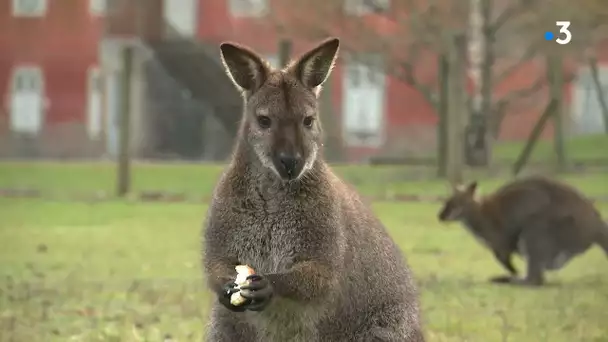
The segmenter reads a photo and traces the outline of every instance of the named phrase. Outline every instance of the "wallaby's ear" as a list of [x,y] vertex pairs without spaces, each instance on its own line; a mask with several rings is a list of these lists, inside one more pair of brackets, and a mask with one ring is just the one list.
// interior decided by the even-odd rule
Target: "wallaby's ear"
[[461,192],[465,192],[466,191],[466,187],[461,183],[459,183],[451,182],[452,191],[455,193]]
[[250,49],[235,43],[225,42],[220,45],[222,61],[229,76],[235,85],[239,90],[252,92],[258,89],[266,80],[270,71],[263,59]]
[[307,88],[314,89],[322,85],[330,74],[338,54],[339,46],[339,38],[329,38],[321,43],[316,47],[307,52],[291,65],[288,70],[294,74]]
[[467,192],[473,195],[476,193],[478,183],[476,182],[478,181],[471,181],[473,182],[469,183],[466,189]]

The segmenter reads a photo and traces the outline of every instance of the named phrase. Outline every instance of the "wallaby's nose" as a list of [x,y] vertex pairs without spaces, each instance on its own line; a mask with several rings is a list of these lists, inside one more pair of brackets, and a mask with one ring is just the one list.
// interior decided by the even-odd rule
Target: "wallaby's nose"
[[293,154],[280,153],[279,156],[279,160],[282,166],[289,177],[291,177],[296,176],[295,172],[298,168],[300,163],[301,163],[301,156],[299,153]]

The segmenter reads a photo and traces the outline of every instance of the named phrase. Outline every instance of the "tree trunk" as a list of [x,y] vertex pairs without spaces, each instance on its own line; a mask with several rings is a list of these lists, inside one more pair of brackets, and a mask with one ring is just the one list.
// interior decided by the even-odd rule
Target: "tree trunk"
[[556,157],[557,167],[558,171],[564,171],[566,168],[566,155],[564,143],[563,112],[563,104],[562,95],[564,82],[563,67],[563,58],[559,51],[552,51],[548,53],[547,62],[547,68],[549,83],[549,90],[551,101],[555,101],[555,107],[553,113],[554,135],[554,149]]
[[447,172],[448,179],[454,183],[458,183],[462,181],[463,174],[464,150],[464,122],[468,114],[468,107],[465,87],[467,66],[466,55],[466,36],[460,32],[451,36],[449,47],[449,62],[448,97],[448,111],[447,115],[448,135]]
[[437,144],[437,155],[438,165],[437,176],[444,179],[447,175],[448,134],[447,129],[448,95],[449,65],[448,57],[445,53],[441,53],[439,57],[438,69],[439,71],[438,75],[439,93],[438,107]]
[[281,68],[286,66],[289,62],[292,48],[292,44],[291,40],[287,39],[284,38],[279,41],[278,48],[278,61]]
[[492,109],[493,81],[492,76],[494,61],[494,33],[491,24],[491,17],[493,0],[481,0],[481,13],[483,20],[482,33],[483,31],[483,58],[481,72],[481,105],[482,123],[484,127],[483,132],[484,134],[482,138],[484,143],[483,150],[484,162],[481,164],[486,166],[491,163],[492,151],[492,135],[489,126],[490,118],[492,114]]
[[331,162],[338,162],[344,160],[342,145],[341,133],[335,113],[333,105],[333,77],[328,77],[323,86],[323,88],[320,94],[320,105],[321,121],[324,132],[324,155],[326,159]]

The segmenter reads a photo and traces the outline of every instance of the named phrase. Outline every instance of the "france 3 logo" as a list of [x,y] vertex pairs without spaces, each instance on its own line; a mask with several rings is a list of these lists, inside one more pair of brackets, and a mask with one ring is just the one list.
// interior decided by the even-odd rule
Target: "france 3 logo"
[[555,35],[552,31],[548,31],[544,33],[545,40],[550,41],[554,40],[561,45],[565,45],[569,43],[572,39],[572,34],[569,28],[572,22],[568,21],[556,21],[556,24],[559,28],[559,34]]

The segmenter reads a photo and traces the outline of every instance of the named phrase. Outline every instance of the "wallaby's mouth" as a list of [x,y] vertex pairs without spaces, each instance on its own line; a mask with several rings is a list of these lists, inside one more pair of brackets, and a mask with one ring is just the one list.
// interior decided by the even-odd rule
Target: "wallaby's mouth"
[[278,167],[275,164],[275,168],[281,178],[282,179],[286,181],[290,181],[298,179],[301,175],[303,168],[299,167],[291,169],[282,167]]
[[283,180],[290,181],[299,178],[303,170],[304,166],[304,161],[301,157],[297,156],[288,156],[282,155],[273,159],[273,163],[276,171]]

